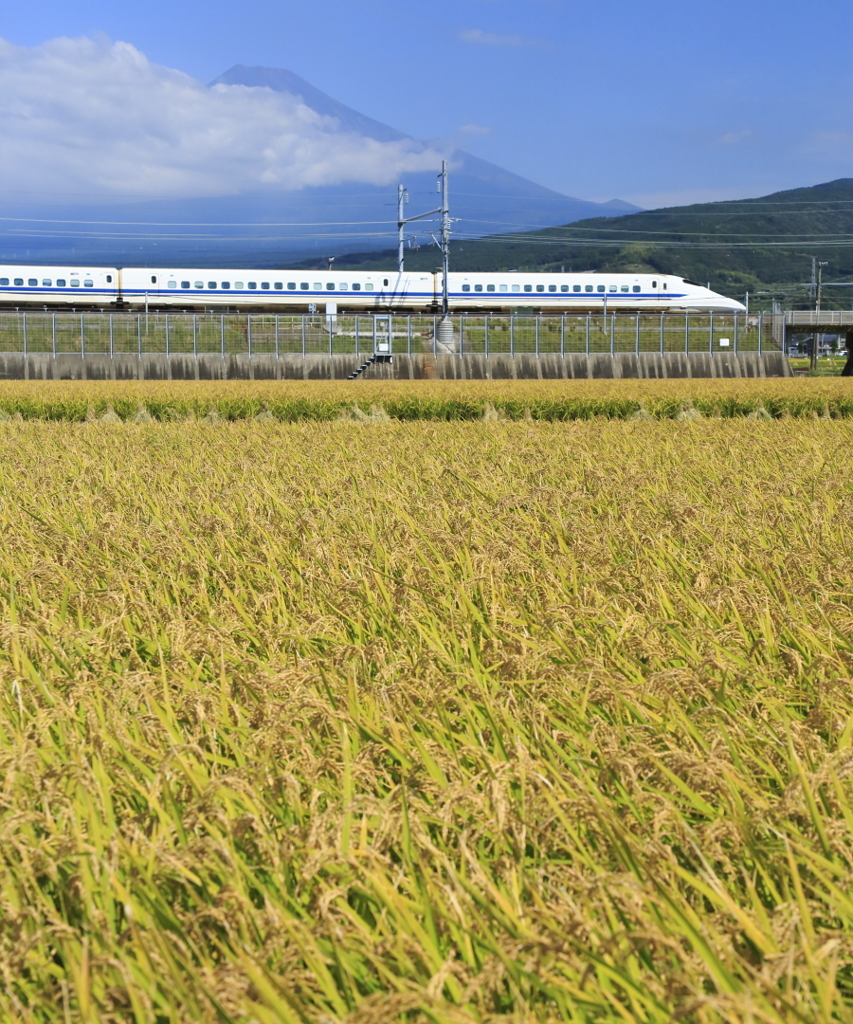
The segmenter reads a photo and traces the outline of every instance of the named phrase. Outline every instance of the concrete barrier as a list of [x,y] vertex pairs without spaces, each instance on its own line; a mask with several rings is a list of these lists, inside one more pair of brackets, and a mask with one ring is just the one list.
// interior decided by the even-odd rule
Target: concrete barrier
[[[761,353],[665,353],[570,355],[496,354],[434,355],[430,353],[394,356],[392,364],[374,364],[358,380],[375,379],[390,380],[585,379],[744,378],[791,377],[790,365],[783,353],[777,351]],[[0,353],[0,379],[62,380],[341,380],[357,369],[363,358],[352,355],[253,355],[167,355],[68,355]]]

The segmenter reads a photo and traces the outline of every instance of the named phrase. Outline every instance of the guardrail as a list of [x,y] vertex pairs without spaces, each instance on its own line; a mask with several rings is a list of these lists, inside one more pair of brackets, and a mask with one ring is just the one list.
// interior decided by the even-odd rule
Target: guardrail
[[655,314],[561,315],[452,315],[452,331],[438,331],[439,316],[378,315],[296,316],[276,314],[4,312],[0,312],[0,353],[65,355],[203,355],[368,355],[390,341],[391,353],[412,355],[417,353],[504,355],[527,354],[592,355],[634,353],[728,353],[778,351],[782,348],[781,318],[772,314],[744,315]]

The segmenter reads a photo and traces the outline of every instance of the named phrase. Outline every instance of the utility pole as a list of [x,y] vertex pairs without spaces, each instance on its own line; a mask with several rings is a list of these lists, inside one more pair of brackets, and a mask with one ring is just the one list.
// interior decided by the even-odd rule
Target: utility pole
[[[442,194],[442,204],[439,208],[411,217],[404,217],[404,207],[408,199],[408,192],[402,184],[398,184],[398,271],[402,273],[404,269],[404,226],[411,222],[440,214],[442,215],[441,227],[442,251],[446,248],[449,253],[449,234],[450,228],[449,207],[447,201],[447,162],[442,160],[442,171],[439,177],[439,190]],[[445,265],[450,256],[446,256],[444,261]]]
[[441,203],[441,238],[442,260],[442,318],[447,318],[449,310],[448,280],[449,274],[450,241],[451,223],[449,208],[449,190],[447,161],[443,159],[441,173],[439,177],[442,202]]
[[398,270],[401,274],[404,270],[404,257],[405,235],[404,230],[406,222],[404,215],[404,209],[405,205],[408,201],[408,193],[403,184],[398,184]]
[[822,283],[822,269],[829,264],[825,261],[820,261],[813,258],[813,274],[815,262],[817,267],[816,297],[815,308],[815,329],[813,335],[813,339],[810,363],[810,368],[813,372],[817,370],[818,362],[819,340],[821,335],[819,322],[820,318]]

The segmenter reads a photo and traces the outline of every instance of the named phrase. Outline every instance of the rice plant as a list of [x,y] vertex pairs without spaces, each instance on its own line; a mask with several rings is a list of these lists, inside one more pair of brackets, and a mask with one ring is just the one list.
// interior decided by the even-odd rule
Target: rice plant
[[[288,1022],[694,1022],[706,1024],[853,1020],[853,695],[853,537],[848,465],[853,426],[847,419],[777,418],[778,385],[714,393],[764,404],[769,420],[706,414],[698,382],[684,382],[665,399],[702,417],[542,422],[531,389],[513,394],[533,415],[461,422],[334,421],[293,423],[228,415],[236,407],[275,414],[276,388],[228,389],[59,388],[39,401],[82,403],[81,423],[36,421],[16,386],[0,385],[0,401],[24,417],[0,424],[0,780],[0,1017],[23,1022]],[[375,387],[366,400],[386,408],[413,392]],[[649,410],[654,392],[638,387],[631,398]],[[485,386],[478,394],[497,411],[500,393]]]

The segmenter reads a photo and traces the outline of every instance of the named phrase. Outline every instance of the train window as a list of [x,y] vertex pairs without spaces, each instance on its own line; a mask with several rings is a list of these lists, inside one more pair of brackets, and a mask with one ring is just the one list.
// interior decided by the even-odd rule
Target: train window
[[42,285],[46,287],[51,287],[52,285],[52,279],[48,278],[46,278],[42,280]]
[[177,282],[173,280],[169,280],[166,286],[170,289],[176,289],[177,287]]
[[562,293],[563,292],[568,292],[569,290],[569,286],[567,285],[561,285],[560,289]]
[[487,291],[490,292],[494,292],[495,290],[495,286],[493,285],[487,285]]
[[226,290],[230,290],[231,286],[230,282],[221,282],[221,289]]
[[320,282],[315,282],[313,285],[313,290],[317,291],[321,291],[322,289],[322,283]]
[[270,283],[268,282],[262,282],[261,285],[261,289],[264,290],[270,290]]
[[539,292],[544,292],[546,286],[542,285],[537,285],[536,287],[536,291]]
[[373,283],[369,282],[366,282],[364,286],[364,290],[367,291],[374,291],[374,287]]
[[548,289],[550,293],[551,292],[556,292],[557,288],[556,285],[549,285]]
[[463,284],[462,287],[462,291],[465,292],[470,292],[471,288],[471,286],[467,284]]
[[519,292],[520,290],[520,286],[513,283],[512,288],[512,292]]
[[474,291],[477,292],[482,292],[483,290],[483,286],[481,285],[475,285],[474,287]]
[[501,292],[507,292],[508,290],[508,286],[504,284],[503,284],[499,286],[500,293]]
[[592,285],[586,285],[584,290],[587,292],[592,292],[594,289]]
[[66,285],[66,279],[57,279],[56,284],[57,287],[65,287]]
[[15,286],[19,286],[17,287],[23,286],[23,279],[21,278],[15,278],[13,282]]
[[642,288],[638,285],[634,285],[632,289],[634,293],[640,293]]
[[666,282],[663,283],[663,288],[664,290],[668,290],[668,286]]
[[385,286],[387,287],[389,283],[389,280],[387,279],[383,279],[383,286]]
[[616,285],[610,285],[608,290],[612,293],[617,292],[618,288]]
[[[605,289],[606,290],[604,285],[598,285],[597,287],[597,291],[600,292],[605,292]],[[588,290],[592,290],[591,288]]]
[[[283,290],[283,282],[275,282],[274,285],[274,289],[277,290]],[[295,285],[294,283],[294,287],[295,289]]]
[[572,289],[574,293],[575,292],[580,292],[581,290],[581,286],[579,285],[574,285]]
[[28,279],[28,286],[31,287],[37,287],[38,285],[38,280],[34,278],[30,278],[32,279]]
[[191,287],[191,282],[189,281],[182,281],[181,284],[181,288],[184,289],[190,289]]
[[311,285],[307,282],[303,282],[301,283],[300,284],[300,290],[309,290]]
[[156,284],[157,282],[157,277],[153,275],[151,277],[151,282],[152,284]]
[[94,283],[92,279],[85,279],[83,283],[84,283],[84,287],[88,288],[92,288],[94,285]]
[[352,286],[352,290],[355,291],[360,291],[361,289],[361,284],[359,283],[354,283]]
[[9,284],[9,278],[7,277],[3,277],[1,278],[0,279],[0,286],[8,286]]
[[621,286],[621,292],[626,293],[628,293],[630,289],[628,285],[623,285],[625,286]]
[[342,291],[347,291],[349,286],[345,283],[340,283],[339,286],[339,290]]
[[530,285],[524,285],[524,291],[527,292],[531,292],[532,290],[532,286]]
[[257,290],[257,282],[249,282],[247,287],[251,290]]
[[111,283],[112,281],[112,276],[113,275],[109,274],[106,277],[106,281],[107,283]]
[[235,281],[234,284],[234,288],[238,290],[242,290],[244,286],[243,282],[239,281]]
[[197,289],[203,289],[204,285],[203,281],[195,281],[194,284],[194,288]]
[[217,285],[215,281],[212,281],[208,282],[208,289],[212,290],[216,290],[217,286]]
[[329,291],[334,291],[336,286],[335,287],[335,283],[331,282],[327,282],[326,286],[326,290]]
[[657,281],[655,280],[653,280],[651,284],[652,288],[657,288]]

